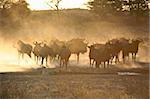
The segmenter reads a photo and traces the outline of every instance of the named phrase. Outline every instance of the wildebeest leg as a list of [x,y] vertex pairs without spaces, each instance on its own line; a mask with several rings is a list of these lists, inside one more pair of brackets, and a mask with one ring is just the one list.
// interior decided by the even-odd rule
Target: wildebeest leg
[[96,67],[97,68],[99,68],[99,64],[100,65],[98,61]]
[[97,60],[95,66],[97,69],[99,66],[99,62]]
[[36,56],[34,54],[34,59],[36,62]]
[[[42,57],[38,56],[38,62],[41,61]],[[43,61],[44,63],[44,60]]]
[[37,61],[37,56],[34,56],[34,57],[36,64],[38,64]]
[[129,62],[129,53],[127,56]]
[[105,63],[107,62],[104,62],[104,68],[107,68],[105,66],[107,65]]
[[111,64],[113,63],[114,56],[112,56],[110,60]]
[[27,54],[31,59],[31,52],[30,52],[28,53]]
[[63,58],[63,68],[65,65],[65,60]]
[[67,68],[68,60],[65,60],[65,66],[67,70]]
[[91,63],[92,59],[90,59],[90,66],[91,68]]
[[38,65],[39,57],[39,56],[37,56],[37,60],[36,61]]
[[93,67],[95,60],[93,60],[92,64],[92,68]]
[[102,68],[102,62],[99,62],[99,64]]
[[113,58],[112,59],[111,57],[110,62],[112,65]]
[[116,59],[119,64],[119,55],[118,56],[117,54]]
[[118,56],[116,54],[115,59],[115,63],[119,62],[118,61]]
[[132,60],[134,60],[134,53],[132,53]]
[[18,52],[18,64],[20,64],[20,58],[21,54],[22,53]]
[[59,61],[61,57],[58,55],[58,57],[57,55],[58,59]]
[[24,59],[24,54],[22,52],[22,59]]
[[124,52],[122,56],[123,62],[124,64],[125,62],[125,57]]
[[34,59],[37,65],[37,57],[38,56],[34,55]]
[[45,57],[42,57],[41,64],[43,67],[44,58]]
[[107,62],[107,66],[109,69],[109,59]]
[[62,59],[60,59],[60,69],[62,64]]
[[79,57],[80,53],[77,53],[77,63],[79,63]]
[[134,60],[135,62],[136,58],[137,53],[134,53]]
[[49,57],[50,64],[54,59],[53,58],[53,57]]
[[46,59],[46,66],[48,67],[47,63],[48,61],[48,57],[44,58]]
[[91,58],[90,61],[90,67],[93,67],[94,61],[93,59],[93,62]]

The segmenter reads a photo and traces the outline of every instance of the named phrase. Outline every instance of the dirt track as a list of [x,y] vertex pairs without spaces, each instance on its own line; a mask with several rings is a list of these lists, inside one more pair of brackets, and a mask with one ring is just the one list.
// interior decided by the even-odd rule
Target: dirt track
[[[13,73],[4,73],[0,74],[0,80],[1,88],[0,93],[1,99],[148,99],[149,93],[149,70],[148,68],[140,69],[142,68],[130,69],[121,69],[110,67],[112,68],[105,69],[99,68],[101,69],[96,69],[76,67],[70,67],[67,71],[63,69],[42,69],[32,70],[31,72]],[[127,75],[127,73],[132,73],[130,72],[138,73],[134,75]],[[125,74],[123,75],[118,75],[118,72],[123,73]]]

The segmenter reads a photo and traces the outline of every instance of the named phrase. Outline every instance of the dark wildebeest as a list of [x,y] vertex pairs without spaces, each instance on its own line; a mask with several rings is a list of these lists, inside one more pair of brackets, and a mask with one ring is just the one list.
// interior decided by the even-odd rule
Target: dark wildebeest
[[130,47],[129,49],[130,44],[129,41],[131,40],[124,38],[120,38],[119,40],[121,47],[122,53],[122,57],[124,64],[127,57],[128,59],[129,61],[129,51]]
[[119,54],[122,48],[121,49],[121,45],[118,39],[111,39],[113,40],[108,40],[110,41],[106,42],[106,46],[107,44],[110,48],[111,53],[110,51],[112,57],[110,61],[111,61],[111,64],[113,60],[115,57],[115,63],[119,62]]
[[96,53],[97,55],[97,50],[95,49],[98,49],[105,44],[94,44],[90,46],[88,46],[89,50],[89,56],[90,62],[90,66],[93,66],[94,62],[94,58]]
[[24,58],[24,54],[27,54],[31,59],[32,46],[29,44],[27,44],[20,40],[18,40],[17,43],[18,44],[14,47],[16,47],[18,51],[18,52],[19,59],[21,54],[23,59]]
[[104,69],[107,61],[107,65],[109,66],[109,61],[111,58],[110,50],[109,46],[107,46],[104,44],[102,44],[101,47],[98,48],[98,49],[93,46],[94,45],[89,46],[90,50],[89,56],[93,56],[91,58],[96,62],[95,66],[98,67],[100,67],[98,66],[102,63],[104,63]]
[[136,58],[137,52],[138,54],[139,44],[143,41],[140,39],[132,39],[130,44],[129,45],[129,53],[133,54],[132,55],[132,59],[135,60]]
[[68,62],[71,55],[71,53],[68,47],[67,46],[63,46],[63,47],[60,53],[60,68],[63,63],[63,67],[65,64],[66,68],[67,69]]
[[129,60],[129,56],[130,52],[132,55],[132,59],[135,60],[136,58],[136,56],[138,52],[140,42],[141,42],[143,41],[139,39],[135,39],[129,40],[130,39],[121,38],[120,40],[122,47],[122,52],[123,62],[125,62],[125,57],[128,57]]
[[83,54],[87,52],[87,42],[86,44],[84,39],[82,39],[76,38],[78,39],[73,39],[67,42],[67,46],[68,46],[71,52],[71,54],[76,54],[77,56],[77,62],[79,62],[79,56],[81,52]]

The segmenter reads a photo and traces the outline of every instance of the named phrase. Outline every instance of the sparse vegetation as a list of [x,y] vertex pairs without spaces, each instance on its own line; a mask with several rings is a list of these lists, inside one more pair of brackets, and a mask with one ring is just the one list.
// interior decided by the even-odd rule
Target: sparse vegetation
[[[134,70],[128,69],[123,69],[113,68],[115,67],[106,70],[102,69],[95,69],[76,67],[69,67],[69,71],[64,70],[58,71],[59,68],[53,69],[41,69],[33,70],[32,72],[18,73],[8,73],[0,74],[1,83],[0,98],[3,99],[18,99],[22,98],[35,99],[47,98],[54,99],[98,99],[100,98],[105,99],[142,99],[140,98],[148,99],[148,85],[149,87],[148,80],[148,69],[132,69]],[[140,70],[141,75],[129,76],[128,75],[120,76],[116,74],[117,72],[115,71],[124,71],[122,70],[126,71],[137,72],[135,71]],[[41,71],[45,72],[43,75]],[[145,71],[145,73],[141,72]]]

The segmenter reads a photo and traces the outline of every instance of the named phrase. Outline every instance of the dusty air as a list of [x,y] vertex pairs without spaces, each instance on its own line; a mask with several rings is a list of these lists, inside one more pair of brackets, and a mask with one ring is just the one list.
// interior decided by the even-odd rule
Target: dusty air
[[149,66],[150,62],[149,57],[149,14],[150,2],[146,0],[68,0],[0,0],[0,89],[0,98],[3,99],[48,99],[149,99]]

